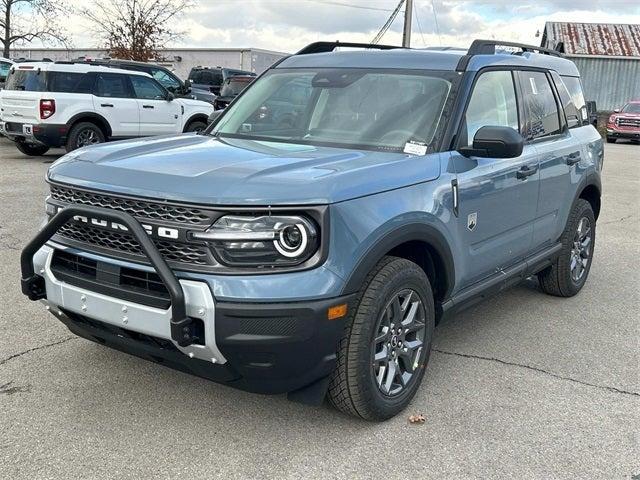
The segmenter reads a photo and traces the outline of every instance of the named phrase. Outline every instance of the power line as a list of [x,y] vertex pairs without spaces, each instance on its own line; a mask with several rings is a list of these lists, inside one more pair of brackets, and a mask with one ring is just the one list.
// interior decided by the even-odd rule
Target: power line
[[387,21],[383,26],[378,33],[371,42],[373,44],[377,44],[382,38],[388,30],[400,11],[401,8],[405,1],[406,0],[400,0],[398,4]]
[[425,40],[423,31],[420,23],[418,11],[417,7],[414,11],[414,14],[418,27],[421,37],[423,45],[426,46],[426,42]]
[[438,36],[439,41],[439,45],[442,46],[442,42],[440,32],[437,15],[436,9],[435,5],[434,0],[431,0],[431,3],[434,17],[436,32]]
[[392,10],[383,8],[365,6],[363,5],[356,5],[350,4],[329,0],[305,0],[311,2],[322,4],[340,6],[353,8],[367,10],[379,11],[392,12]]

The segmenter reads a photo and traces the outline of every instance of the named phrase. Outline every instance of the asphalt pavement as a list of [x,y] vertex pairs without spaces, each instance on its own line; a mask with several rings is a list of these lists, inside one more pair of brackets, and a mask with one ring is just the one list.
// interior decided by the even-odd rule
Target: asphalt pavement
[[[21,155],[9,141],[0,140],[0,478],[118,478],[261,479],[265,478],[346,479],[384,479],[407,478],[629,479],[640,474],[640,225],[640,145],[621,143],[606,146],[602,211],[598,223],[594,262],[586,286],[576,298],[560,299],[544,295],[532,279],[439,325],[426,378],[410,407],[395,419],[377,424],[350,418],[325,406],[317,408],[288,402],[285,397],[250,394],[203,380],[76,338],[40,305],[21,296],[19,284],[19,252],[41,223],[47,189],[44,177],[48,164],[62,154],[59,150],[39,159]],[[424,414],[425,424],[409,424],[408,415]]]

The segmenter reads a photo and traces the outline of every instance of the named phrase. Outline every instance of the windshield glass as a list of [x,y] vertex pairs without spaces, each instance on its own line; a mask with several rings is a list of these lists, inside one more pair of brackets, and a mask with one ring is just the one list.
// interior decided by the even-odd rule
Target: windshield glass
[[46,73],[41,72],[39,69],[35,70],[27,69],[15,69],[8,75],[6,83],[5,89],[10,90],[37,91],[46,91]]
[[623,107],[621,111],[625,113],[631,113],[640,114],[640,103],[628,103]]
[[228,110],[210,133],[222,137],[242,138],[307,144],[401,151],[409,141],[432,145],[452,84],[453,72],[356,69],[274,69],[255,82]]

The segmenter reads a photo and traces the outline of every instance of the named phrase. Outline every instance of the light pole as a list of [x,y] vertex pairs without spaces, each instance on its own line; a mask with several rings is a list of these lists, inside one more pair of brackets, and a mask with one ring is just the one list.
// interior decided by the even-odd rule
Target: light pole
[[412,14],[413,0],[405,0],[404,24],[403,33],[402,46],[406,48],[410,48],[411,34]]

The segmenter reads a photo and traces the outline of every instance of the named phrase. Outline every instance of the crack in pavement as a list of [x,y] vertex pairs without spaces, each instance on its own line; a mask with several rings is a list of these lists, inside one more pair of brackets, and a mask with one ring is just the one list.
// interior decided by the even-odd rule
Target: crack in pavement
[[442,354],[466,358],[482,360],[494,362],[505,365],[518,367],[534,371],[540,373],[562,380],[573,382],[582,385],[601,389],[616,393],[640,397],[640,393],[636,392],[619,389],[615,387],[606,386],[590,383],[573,378],[560,375],[554,373],[540,368],[518,363],[511,362],[495,358],[469,354],[441,350],[433,348],[433,351]]
[[11,355],[10,356],[0,360],[0,366],[6,363],[11,360],[22,356],[29,353],[39,350],[44,349],[65,343],[69,341],[78,337],[74,336],[70,336],[60,340],[52,343],[39,346]]
[[623,222],[623,221],[628,219],[634,216],[634,214],[631,214],[624,216],[614,220],[610,220],[605,222],[601,222],[600,225],[606,225],[610,224]]

